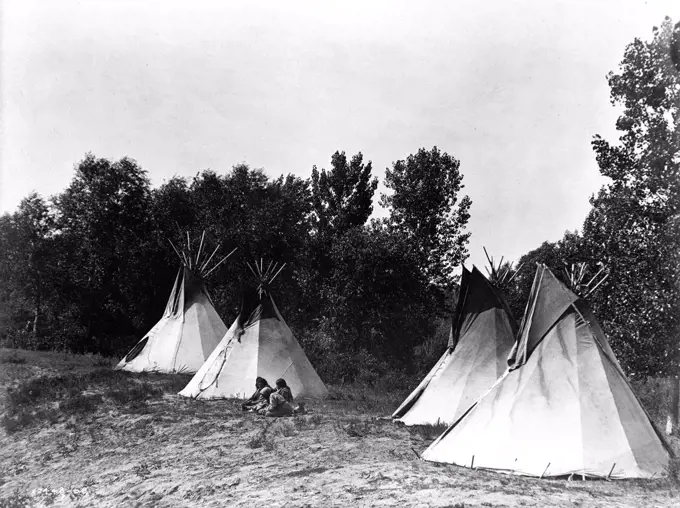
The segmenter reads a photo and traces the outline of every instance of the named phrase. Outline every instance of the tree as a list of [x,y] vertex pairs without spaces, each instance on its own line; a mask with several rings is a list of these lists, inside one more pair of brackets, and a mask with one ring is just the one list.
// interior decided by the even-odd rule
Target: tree
[[434,330],[432,317],[433,313],[427,282],[416,266],[413,251],[405,240],[378,224],[348,230],[334,245],[330,254],[333,268],[328,278],[322,281],[321,289],[322,297],[328,302],[323,310],[321,326],[333,340],[332,351],[356,354],[362,352],[383,361],[390,361],[394,366],[413,367],[413,348]]
[[75,168],[75,175],[69,187],[54,200],[57,213],[57,228],[60,238],[60,251],[64,256],[61,263],[64,280],[69,283],[62,288],[66,297],[78,302],[81,323],[86,329],[85,337],[80,338],[80,350],[95,336],[99,339],[115,334],[121,335],[134,333],[139,324],[141,311],[147,306],[146,297],[150,290],[146,257],[150,235],[149,226],[150,185],[145,172],[135,161],[127,157],[114,162],[88,154]]
[[18,286],[32,302],[33,308],[33,319],[32,328],[33,340],[37,339],[43,300],[47,285],[50,239],[52,232],[53,223],[51,214],[43,198],[35,193],[32,193],[21,201],[18,211],[14,214],[13,219],[16,233],[14,249],[17,254],[14,265],[19,284]]
[[680,75],[672,60],[671,43],[673,29],[671,20],[667,17],[659,28],[654,27],[652,40],[648,42],[637,39],[627,46],[618,72],[608,74],[612,103],[624,107],[615,127],[622,133],[617,144],[613,144],[595,135],[593,146],[601,173],[611,179],[591,201],[593,207],[584,224],[584,236],[587,248],[592,256],[601,258],[610,270],[610,277],[594,299],[603,326],[612,340],[612,345],[623,364],[630,372],[640,374],[676,373],[680,360],[680,346],[678,342],[680,319],[680,296],[677,284],[680,264],[680,246],[678,236],[668,233],[676,230],[676,219],[680,211]]
[[463,263],[468,255],[467,249],[470,233],[464,233],[470,214],[471,201],[468,196],[458,196],[463,187],[459,161],[436,147],[429,151],[421,148],[416,154],[393,163],[392,169],[386,169],[385,184],[393,193],[389,195],[383,193],[380,205],[390,209],[389,224],[392,230],[403,236],[416,252],[416,262],[427,278],[440,287],[451,289],[453,281],[452,277],[453,269]]
[[371,160],[364,165],[362,152],[355,154],[349,162],[344,152],[336,151],[331,158],[331,170],[327,171],[323,168],[320,173],[314,165],[312,172],[312,198],[314,217],[314,226],[318,235],[338,237],[353,227],[365,225],[373,210],[372,201],[378,182],[377,178],[371,178],[372,166]]

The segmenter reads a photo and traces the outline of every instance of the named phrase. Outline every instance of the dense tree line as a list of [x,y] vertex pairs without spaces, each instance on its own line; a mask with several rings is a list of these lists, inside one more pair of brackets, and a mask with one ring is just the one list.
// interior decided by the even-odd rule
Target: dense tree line
[[[244,262],[262,258],[288,264],[274,285],[277,304],[326,381],[385,380],[395,373],[417,373],[430,368],[446,344],[458,268],[466,260],[471,200],[464,194],[459,160],[435,148],[421,149],[387,169],[384,183],[388,190],[379,203],[389,211],[386,219],[370,220],[378,182],[362,154],[333,153],[328,170],[313,168],[309,180],[290,175],[273,178],[242,163],[223,173],[204,171],[189,179],[176,177],[153,189],[144,170],[131,158],[111,161],[89,154],[77,164],[71,185],[50,200],[31,193],[12,214],[0,216],[0,338],[4,344],[121,355],[156,322],[164,308],[179,261],[168,240],[181,244],[187,231],[196,240],[205,229],[208,244],[238,252],[211,275],[208,285],[219,312],[227,324],[236,316],[240,287],[249,275]],[[680,78],[673,54],[680,32],[667,18],[648,43],[637,39],[627,47],[618,72],[608,75],[612,102],[623,110],[616,126],[622,135],[616,145],[596,135],[592,144],[601,173],[610,180],[591,200],[592,207],[580,232],[567,232],[559,242],[546,242],[518,260],[523,267],[504,289],[517,319],[521,319],[537,262],[546,263],[559,278],[567,264],[587,262],[590,276],[603,265],[609,277],[589,299],[625,370],[640,375],[678,374],[680,362]]]
[[[17,211],[0,218],[0,272],[3,307],[2,326],[3,342],[22,346],[121,355],[156,322],[164,308],[179,262],[172,245],[185,244],[187,232],[194,243],[205,230],[207,249],[220,245],[223,255],[237,247],[237,252],[206,281],[218,311],[228,324],[236,317],[242,284],[249,281],[245,262],[263,259],[287,264],[274,286],[277,304],[326,379],[350,381],[365,372],[370,377],[396,369],[403,372],[421,368],[412,352],[423,338],[432,336],[439,323],[447,319],[446,297],[452,288],[450,262],[467,258],[465,225],[468,219],[469,198],[459,196],[462,179],[458,160],[434,147],[393,165],[410,169],[388,184],[391,213],[387,219],[369,222],[378,181],[361,153],[348,158],[344,152],[333,153],[329,170],[313,168],[310,180],[289,175],[271,179],[263,171],[240,164],[223,174],[204,170],[191,179],[176,177],[153,189],[145,172],[132,158],[111,161],[88,154],[75,165],[73,180],[63,192],[47,200],[33,193],[22,201]],[[404,227],[400,218],[404,214],[403,193],[414,187],[421,189],[420,201],[428,207],[417,212],[438,230],[438,250],[427,257],[417,254],[412,245],[431,245],[430,230]],[[458,212],[441,214],[439,201],[452,205],[459,201]]]

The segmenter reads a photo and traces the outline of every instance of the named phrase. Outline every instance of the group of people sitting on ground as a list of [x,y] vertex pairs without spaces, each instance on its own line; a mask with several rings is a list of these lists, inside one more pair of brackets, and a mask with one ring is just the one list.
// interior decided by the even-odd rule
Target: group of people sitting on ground
[[276,382],[276,389],[271,388],[265,379],[261,377],[256,377],[256,391],[251,397],[242,404],[242,410],[253,412],[268,417],[282,417],[304,412],[304,406],[301,404],[295,408],[293,402],[293,396],[291,390],[287,385],[285,379],[278,379]]

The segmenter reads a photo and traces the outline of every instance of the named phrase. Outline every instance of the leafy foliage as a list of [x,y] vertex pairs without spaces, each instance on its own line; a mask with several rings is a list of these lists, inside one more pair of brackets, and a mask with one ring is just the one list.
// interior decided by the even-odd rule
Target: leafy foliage
[[[617,145],[596,135],[592,144],[601,173],[611,180],[591,200],[592,207],[584,223],[582,234],[566,232],[562,240],[554,243],[545,242],[519,259],[529,267],[534,267],[536,262],[544,263],[567,284],[563,272],[564,265],[585,263],[590,267],[584,278],[589,279],[603,266],[608,276],[593,293],[589,300],[622,366],[632,375],[679,375],[680,356],[680,240],[680,74],[672,61],[671,38],[676,31],[667,17],[661,26],[653,29],[653,39],[649,42],[636,39],[626,49],[618,72],[608,75],[612,103],[624,109],[615,126],[622,134]],[[509,298],[513,312],[521,316],[533,279],[533,270],[526,270],[517,276]]]
[[[398,380],[399,375],[387,375],[396,369],[430,368],[417,360],[417,345],[433,332],[432,319],[445,313],[444,302],[421,269],[405,234],[380,224],[367,225],[377,182],[360,152],[349,159],[341,152],[333,154],[330,171],[314,169],[310,181],[291,175],[271,179],[261,170],[241,164],[222,174],[206,169],[190,179],[175,177],[152,190],[145,171],[131,158],[111,161],[88,154],[75,165],[72,183],[49,202],[36,195],[29,196],[14,214],[0,217],[0,272],[7,282],[0,290],[0,298],[13,304],[1,307],[0,328],[5,344],[33,348],[61,349],[121,356],[153,325],[163,311],[177,268],[177,256],[170,244],[185,245],[187,231],[194,247],[205,230],[205,251],[219,246],[223,255],[237,247],[236,253],[209,275],[207,286],[218,311],[228,323],[238,311],[241,285],[248,274],[246,263],[262,258],[286,265],[272,288],[277,304],[324,377],[345,382],[360,378],[366,382]],[[74,405],[91,403],[77,399]]]
[[646,42],[637,39],[627,47],[618,72],[608,75],[612,102],[625,108],[617,123],[617,129],[622,132],[619,144],[613,145],[598,136],[592,141],[601,173],[612,180],[591,201],[593,207],[584,225],[585,248],[608,266],[611,275],[593,300],[605,330],[613,338],[612,345],[625,366],[630,370],[642,374],[661,374],[676,373],[680,360],[680,346],[677,340],[680,330],[680,302],[678,271],[680,264],[680,238],[677,228],[680,206],[680,74],[672,62],[670,48],[673,29],[671,20],[666,18],[660,28],[654,28],[652,41]]
[[434,147],[430,150],[420,149],[416,154],[395,162],[392,169],[386,169],[385,184],[393,192],[382,196],[381,204],[390,209],[389,226],[408,242],[416,253],[416,265],[439,287],[451,289],[453,269],[463,263],[468,256],[467,249],[470,233],[463,233],[470,216],[469,211],[471,201],[468,196],[460,197],[463,176],[460,171],[460,161]]
[[340,236],[345,232],[355,227],[364,225],[373,211],[372,200],[378,183],[377,178],[371,178],[372,166],[371,162],[364,164],[363,155],[359,152],[348,161],[344,151],[340,152],[335,151],[331,159],[331,170],[327,171],[322,169],[320,173],[314,165],[312,172],[312,195],[314,216],[313,220],[316,232],[321,236]]

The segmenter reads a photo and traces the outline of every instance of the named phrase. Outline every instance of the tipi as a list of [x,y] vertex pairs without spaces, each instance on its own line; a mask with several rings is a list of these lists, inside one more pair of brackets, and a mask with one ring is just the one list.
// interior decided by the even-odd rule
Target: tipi
[[147,333],[117,365],[117,369],[136,372],[149,371],[164,373],[195,373],[217,345],[227,328],[217,313],[203,282],[206,277],[226,260],[236,249],[231,252],[210,269],[209,265],[219,246],[213,252],[206,260],[201,260],[205,232],[204,231],[195,259],[192,258],[190,237],[187,232],[187,248],[181,252],[173,246],[182,263],[163,315],[156,325]]
[[505,371],[508,353],[512,347],[517,326],[501,295],[475,266],[469,271],[463,267],[459,298],[447,350],[419,385],[391,416],[407,425],[439,424],[450,424],[457,420],[480,396],[488,390]]
[[285,379],[295,398],[322,398],[327,394],[327,390],[279,312],[270,294],[269,285],[282,269],[272,264],[264,271],[262,261],[253,272],[260,281],[257,290],[246,287],[242,295],[241,309],[239,315],[207,360],[179,395],[199,399],[244,398],[254,391],[256,377],[263,377],[272,385],[279,378]]
[[546,266],[539,264],[516,344],[509,357],[509,369],[469,412],[451,426],[424,451],[423,459],[539,477],[571,475],[612,478],[645,478],[663,474],[672,452],[651,421],[630,387],[596,319],[584,301],[558,281]]

